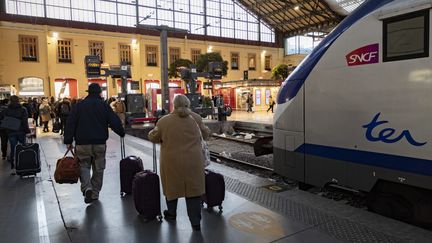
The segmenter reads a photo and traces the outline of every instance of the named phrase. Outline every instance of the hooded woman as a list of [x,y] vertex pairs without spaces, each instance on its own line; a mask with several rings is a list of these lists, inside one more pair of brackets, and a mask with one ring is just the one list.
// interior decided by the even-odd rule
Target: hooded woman
[[43,132],[47,132],[49,131],[48,127],[48,123],[51,119],[51,114],[52,110],[51,107],[46,98],[45,97],[42,101],[42,103],[39,108],[41,118],[43,126]]
[[187,211],[193,230],[200,230],[201,212],[200,197],[205,193],[204,168],[204,157],[202,152],[201,139],[201,135],[206,140],[210,134],[210,129],[204,125],[200,116],[189,109],[190,103],[189,99],[184,95],[179,95],[174,98],[174,111],[170,114],[165,116],[160,119],[153,130],[149,132],[149,140],[155,143],[161,143],[160,162],[162,187],[166,200],[168,210],[164,211],[165,218],[169,220],[176,220],[177,198],[186,197]]

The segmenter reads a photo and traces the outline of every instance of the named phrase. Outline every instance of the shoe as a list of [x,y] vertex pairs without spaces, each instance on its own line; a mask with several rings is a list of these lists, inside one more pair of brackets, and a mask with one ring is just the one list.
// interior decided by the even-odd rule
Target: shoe
[[176,219],[176,215],[173,215],[168,212],[168,210],[164,210],[163,212],[164,216],[164,218],[168,220],[172,220],[175,221]]
[[195,231],[200,231],[200,224],[196,225],[192,225],[192,229]]
[[10,175],[16,175],[16,170],[14,169],[13,168]]
[[92,199],[93,193],[91,189],[86,189],[84,193],[84,202],[88,204],[92,202],[94,200]]

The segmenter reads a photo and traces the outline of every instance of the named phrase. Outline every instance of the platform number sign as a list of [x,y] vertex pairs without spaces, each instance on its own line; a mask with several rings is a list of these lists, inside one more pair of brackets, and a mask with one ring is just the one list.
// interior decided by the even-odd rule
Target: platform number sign
[[248,70],[244,70],[243,76],[243,80],[248,80]]
[[87,55],[89,56],[85,56],[85,61],[86,75],[88,78],[95,77],[100,77],[101,75],[101,64],[100,57],[96,55]]

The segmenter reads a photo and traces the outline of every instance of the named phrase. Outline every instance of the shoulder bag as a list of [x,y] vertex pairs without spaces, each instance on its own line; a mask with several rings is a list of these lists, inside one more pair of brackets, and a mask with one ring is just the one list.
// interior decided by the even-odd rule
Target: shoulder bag
[[13,131],[19,131],[19,130],[21,126],[21,120],[14,117],[9,116],[5,116],[1,121],[0,126],[1,129],[5,129]]
[[202,135],[201,130],[198,124],[195,119],[191,116],[190,116],[193,120],[197,126],[199,133],[200,133],[201,141],[202,152],[204,160],[204,167],[208,167],[209,166],[211,162],[210,153],[207,142],[204,140]]

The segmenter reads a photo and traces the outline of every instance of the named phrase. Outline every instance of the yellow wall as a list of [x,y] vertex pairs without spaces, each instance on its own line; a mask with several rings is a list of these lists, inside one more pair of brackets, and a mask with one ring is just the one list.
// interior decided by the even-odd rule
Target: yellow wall
[[[160,80],[160,57],[158,53],[158,67],[148,67],[146,63],[145,45],[157,45],[160,49],[159,37],[88,30],[56,27],[39,25],[22,24],[7,22],[0,22],[0,84],[12,84],[18,88],[18,79],[27,76],[35,76],[44,79],[45,95],[54,95],[54,80],[58,78],[73,78],[78,80],[78,96],[86,96],[87,80],[84,67],[84,56],[89,54],[88,41],[104,41],[104,63],[119,64],[119,43],[131,44],[133,39],[137,40],[136,44],[132,44],[132,79],[142,81],[149,79]],[[224,60],[230,62],[231,52],[240,52],[240,63],[239,70],[233,70],[229,68],[227,77],[223,77],[223,81],[243,79],[243,70],[248,70],[248,53],[256,53],[256,71],[249,71],[249,79],[270,79],[271,71],[264,71],[264,55],[272,55],[271,67],[284,62],[283,49],[255,46],[213,42],[174,38],[169,38],[168,47],[179,47],[181,51],[181,58],[191,59],[191,48],[201,49],[201,53],[206,53],[210,45],[213,51],[220,51]],[[38,36],[39,62],[20,62],[18,35],[31,35]],[[58,39],[71,39],[73,43],[73,64],[57,63],[57,39],[52,36],[54,32],[58,32]],[[108,95],[114,95],[118,92],[113,86],[112,78],[108,78]]]
[[301,62],[307,55],[301,54],[296,54],[294,55],[288,55],[283,58],[283,63],[284,63],[288,65],[294,66],[298,66]]

